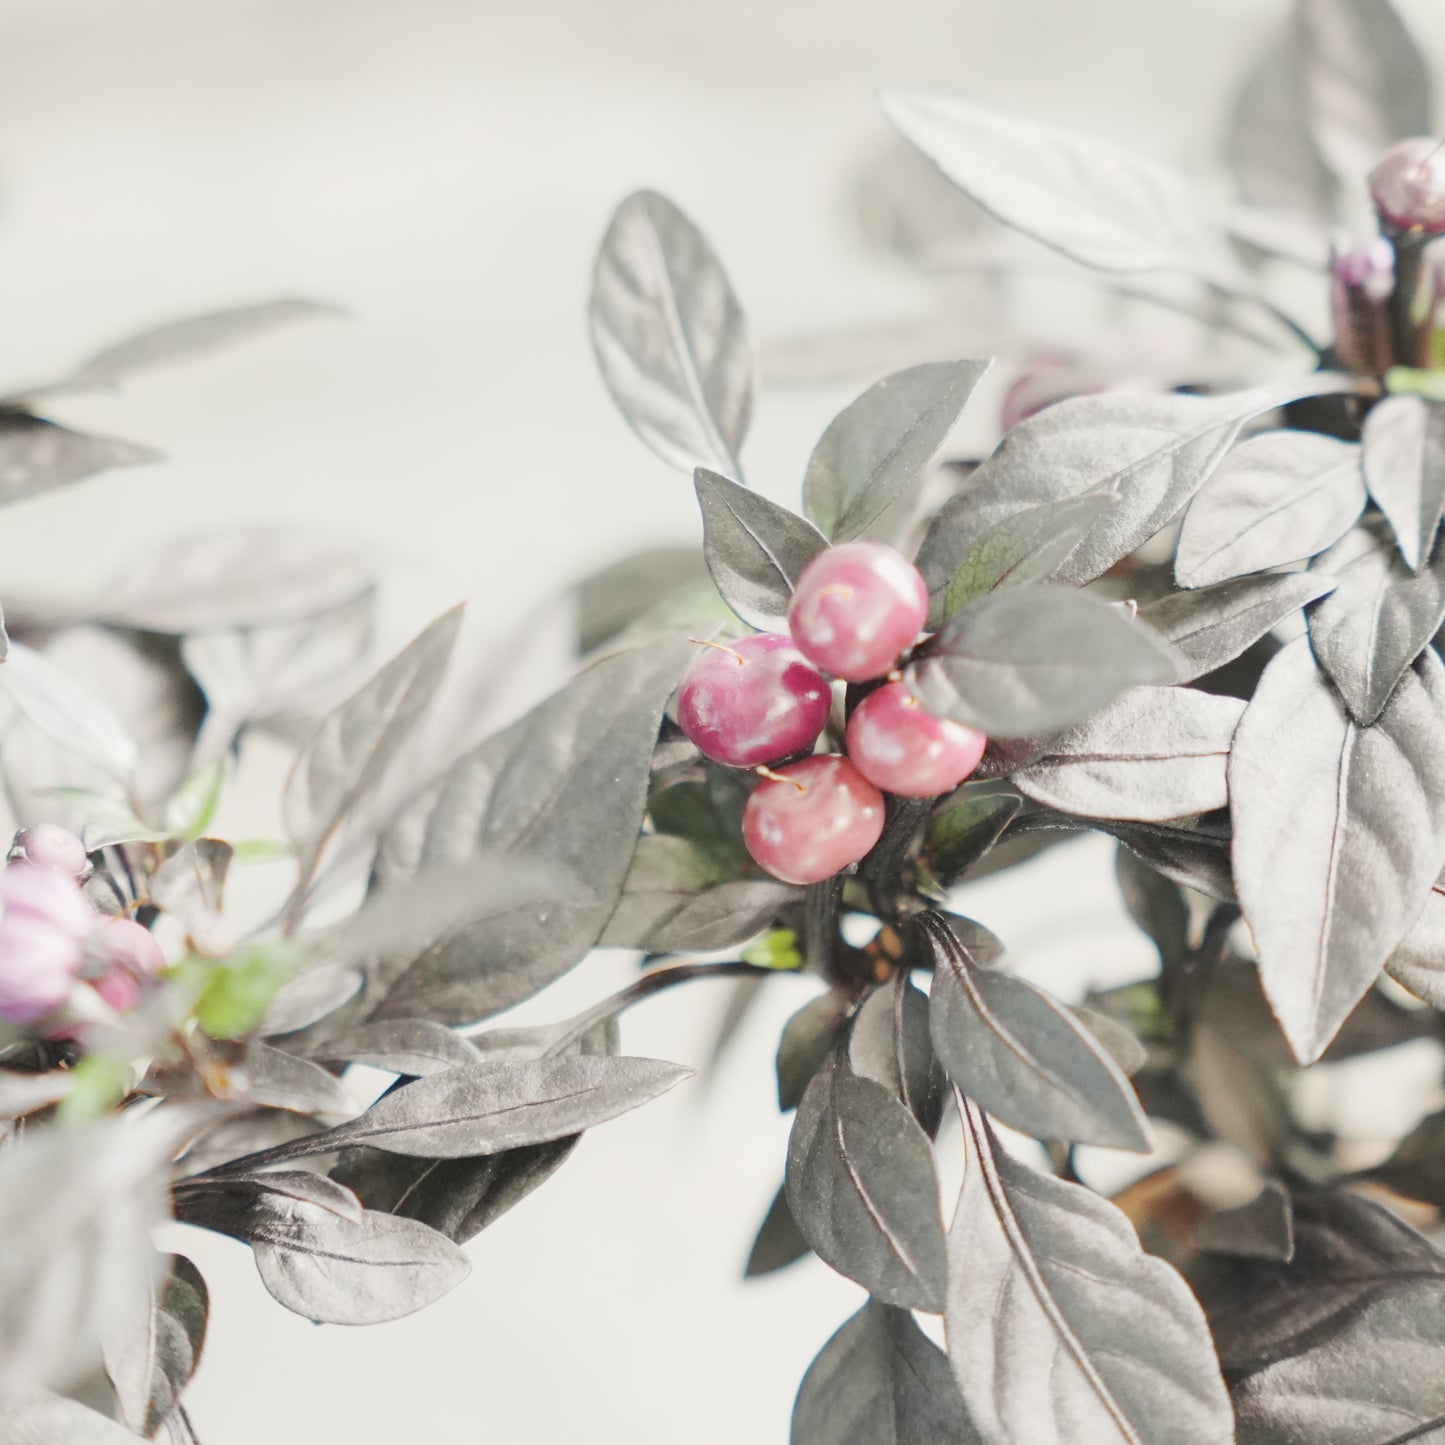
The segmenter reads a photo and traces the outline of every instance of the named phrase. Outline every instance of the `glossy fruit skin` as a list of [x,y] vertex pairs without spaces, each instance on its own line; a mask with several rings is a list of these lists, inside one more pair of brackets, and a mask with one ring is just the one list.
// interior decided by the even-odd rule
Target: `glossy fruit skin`
[[885,805],[882,795],[843,755],[818,753],[779,769],[775,778],[764,779],[749,797],[743,812],[742,834],[750,855],[767,871],[784,882],[803,885],[826,880],[865,856],[875,846],[883,830]]
[[117,1013],[128,1013],[139,1002],[145,983],[167,967],[164,954],[151,932],[133,919],[121,917],[106,921],[96,932],[92,940],[95,950],[105,961],[105,974],[94,983],[97,994]]
[[828,549],[810,562],[799,577],[789,612],[790,634],[801,652],[827,674],[850,681],[867,681],[887,673],[925,625],[929,602],[926,584],[915,566],[897,550],[877,543],[849,542]]
[[811,748],[827,722],[832,700],[828,680],[800,653],[787,635],[765,632],[722,646],[703,646],[683,677],[678,700],[678,719],[685,734],[706,757],[731,766],[751,767],[792,757]]
[[846,731],[848,756],[860,773],[881,790],[898,796],[918,798],[933,797],[952,790],[976,769],[987,744],[986,735],[926,711],[902,681],[884,685],[868,695],[854,710]]
[[1368,182],[1371,196],[1381,220],[1398,231],[1423,233],[1429,237],[1445,233],[1445,149],[1437,138],[1416,137],[1401,141],[1386,151],[1369,174]]

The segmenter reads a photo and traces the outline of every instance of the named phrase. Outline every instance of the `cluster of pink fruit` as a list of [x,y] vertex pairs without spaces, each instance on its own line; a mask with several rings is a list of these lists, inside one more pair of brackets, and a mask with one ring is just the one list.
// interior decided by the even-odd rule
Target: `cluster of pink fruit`
[[[788,613],[790,635],[761,632],[726,646],[712,644],[689,668],[679,692],[678,717],[684,732],[705,756],[725,765],[755,769],[763,779],[747,799],[742,834],[751,856],[772,875],[797,885],[822,881],[863,858],[877,844],[885,821],[884,792],[913,799],[937,796],[960,784],[976,767],[987,743],[984,735],[922,709],[895,670],[901,654],[914,644],[927,619],[928,592],[920,572],[897,551],[881,544],[852,541],[823,551],[800,575]],[[829,677],[850,683],[881,682],[854,707],[846,727],[846,754],[811,752],[830,717],[833,699]]]
[[74,1039],[85,1021],[105,1014],[97,1003],[120,1015],[135,1008],[146,984],[167,965],[153,934],[130,917],[109,918],[96,911],[81,887],[92,869],[80,838],[53,824],[43,824],[18,832],[0,883],[0,1019],[26,1025],[44,1024],[49,1039]]

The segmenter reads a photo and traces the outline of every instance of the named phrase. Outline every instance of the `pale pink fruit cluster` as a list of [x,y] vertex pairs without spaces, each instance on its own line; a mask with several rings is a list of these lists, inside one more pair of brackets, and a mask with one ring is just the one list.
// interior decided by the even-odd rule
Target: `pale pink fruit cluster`
[[[50,1018],[72,1001],[76,989],[88,986],[112,1009],[122,1014],[136,1007],[146,983],[165,967],[164,954],[149,931],[130,918],[107,918],[97,913],[80,888],[91,867],[80,839],[66,830],[47,823],[17,833],[7,866],[0,873],[0,1018],[29,1026]],[[74,1026],[60,1022],[47,1033],[53,1039],[74,1037]]]
[[789,614],[789,634],[758,634],[726,647],[711,647],[689,668],[679,693],[678,716],[683,730],[705,756],[728,765],[759,768],[765,775],[744,806],[743,839],[753,858],[776,877],[799,885],[822,881],[864,857],[881,837],[885,814],[884,792],[907,797],[932,797],[956,787],[976,767],[986,744],[985,736],[925,711],[900,679],[885,681],[854,708],[846,733],[847,754],[811,754],[831,711],[830,677],[857,684],[885,678],[917,639],[929,612],[927,586],[915,566],[894,549],[866,541],[832,547],[813,560],[798,579]]

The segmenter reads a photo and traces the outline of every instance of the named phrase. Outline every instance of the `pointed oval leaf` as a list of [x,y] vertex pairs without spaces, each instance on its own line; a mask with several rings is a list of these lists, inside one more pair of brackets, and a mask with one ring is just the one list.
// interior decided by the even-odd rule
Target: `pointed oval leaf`
[[1000,1149],[976,1104],[963,1100],[966,1152],[964,1183],[949,1236],[950,1280],[946,1323],[950,1361],[966,1406],[987,1440],[1084,1442],[1097,1445],[1227,1445],[1234,1440],[1233,1415],[1203,1313],[1185,1283],[1168,1264],[1143,1252],[1128,1219],[1113,1205],[1085,1188],[1031,1170]]
[[0,407],[0,505],[11,504],[67,486],[110,468],[151,464],[162,460],[162,455],[151,448],[119,439],[76,432],[23,412]]
[[576,964],[596,944],[621,892],[644,816],[654,750],[665,704],[695,647],[670,636],[608,656],[591,665],[525,717],[464,755],[393,821],[383,838],[373,873],[377,887],[393,887],[422,868],[485,854],[521,853],[578,882],[559,900],[541,904],[522,901],[447,934],[415,956],[385,961],[374,977],[383,1015],[394,1018],[427,1017],[442,1023],[470,1023],[522,1000]]
[[28,720],[61,748],[124,783],[129,781],[139,763],[138,747],[107,702],[43,654],[21,643],[11,643],[5,663],[0,668],[0,685]]
[[760,630],[786,630],[788,609],[796,580],[808,563],[829,546],[826,538],[810,522],[751,490],[703,468],[696,469],[695,484],[704,524],[704,552],[707,566],[719,593],[741,619]]
[[1011,793],[988,793],[981,796],[972,796],[964,789],[945,800],[929,820],[924,839],[923,860],[932,879],[945,890],[985,856],[1004,833],[1022,805],[1022,799]]
[[379,783],[390,761],[420,719],[441,682],[462,616],[460,605],[441,615],[377,672],[369,682],[325,719],[295,762],[283,795],[283,811],[289,836],[304,843],[304,852],[314,857],[352,806]]
[[960,608],[935,638],[926,655],[907,669],[908,682],[928,710],[998,737],[1023,737],[1050,732],[1085,718],[1135,684],[1173,682],[1179,665],[1171,649],[1118,609],[1090,596],[1062,588],[1028,587],[987,594]]
[[785,1187],[780,1186],[756,1234],[744,1271],[744,1278],[756,1278],[779,1270],[811,1253],[810,1246],[799,1230],[788,1206]]
[[941,1120],[946,1078],[935,1055],[930,1033],[928,998],[900,970],[892,982],[873,990],[855,1012],[848,1034],[848,1063],[854,1073],[882,1085],[904,1104],[930,1136],[936,1135]]
[[699,229],[671,202],[654,192],[640,191],[624,200],[611,220],[595,262],[589,310],[589,326],[594,352],[609,392],[634,430],[665,462],[687,471],[698,465],[738,476],[737,457],[749,425],[752,396],[752,358],[743,315],[726,274]]
[[935,957],[935,979],[930,1001],[931,1034],[938,1057],[952,1081],[1007,1125],[1034,1136],[1147,1152],[1153,1146],[1148,1126],[1132,1086],[1110,1056],[1074,1014],[1032,984],[1000,970],[980,968],[936,914],[922,914],[919,921]]
[[787,1021],[780,1036],[775,1058],[779,1110],[783,1113],[796,1108],[812,1078],[830,1057],[848,1016],[848,1002],[841,992],[831,989],[801,1006]]
[[1445,859],[1445,756],[1438,743],[1445,725],[1445,668],[1430,649],[1404,678],[1374,727],[1359,728],[1314,663],[1306,638],[1289,645],[1268,666],[1237,730],[1229,765],[1234,876],[1244,914],[1254,936],[1265,993],[1301,1063],[1317,1059],[1419,915]]
[[1232,271],[1188,181],[1169,168],[1098,139],[1006,115],[948,96],[886,95],[883,106],[894,126],[956,185],[998,219],[1089,267],[1112,272],[1184,271],[1211,277],[1227,276]]
[[810,457],[803,485],[804,509],[809,519],[834,543],[856,538],[908,488],[944,441],[990,361],[949,361],[926,363],[896,372],[868,388],[829,423]]
[[165,1274],[138,1297],[138,1309],[104,1341],[104,1368],[116,1392],[123,1422],[147,1439],[155,1434],[177,1403],[198,1366],[205,1338],[208,1312],[208,1292],[204,1279],[188,1257],[171,1254]]
[[920,1329],[908,1312],[870,1300],[829,1339],[805,1373],[793,1410],[790,1445],[979,1445],[980,1437],[968,1426],[946,1356]]
[[1314,561],[1310,570],[1335,579],[1335,590],[1309,608],[1309,636],[1317,660],[1335,684],[1355,720],[1365,727],[1374,724],[1405,672],[1427,646],[1445,618],[1445,552],[1440,553],[1424,570],[1412,576],[1381,527],[1362,526],[1353,530]]
[[1391,524],[1404,562],[1415,572],[1430,555],[1445,506],[1445,406],[1408,395],[1386,397],[1373,408],[1365,421],[1362,437],[1363,472],[1371,496]]
[[179,360],[211,354],[233,344],[299,320],[344,315],[338,308],[303,298],[283,298],[175,320],[134,335],[92,356],[63,379],[24,390],[17,395],[26,399],[113,388],[131,375]]
[[805,1239],[824,1262],[861,1284],[882,1302],[934,1311],[942,1309],[945,1287],[944,1239],[932,1151],[926,1133],[883,1085],[858,1077],[837,1059],[816,1073],[799,1106],[790,1138],[786,1182],[788,1205]]
[[1047,744],[1041,756],[1010,778],[1022,793],[1061,812],[1129,821],[1162,822],[1212,811],[1227,803],[1226,766],[1231,740],[1245,705],[1238,699],[1207,694],[1188,688],[1133,688],[1085,723]]
[[972,546],[949,582],[944,600],[944,615],[950,615],[967,602],[995,588],[1045,580],[1059,568],[1100,516],[1118,504],[1118,493],[1103,490],[1056,503],[1047,503],[1007,516]]
[[1437,884],[1427,896],[1423,910],[1385,963],[1385,971],[1406,989],[1437,1009],[1445,1009],[1445,895]]
[[379,1323],[409,1315],[446,1294],[466,1277],[471,1267],[463,1251],[445,1236],[416,1220],[373,1211],[364,1212],[359,1224],[305,1202],[272,1196],[252,1210],[241,1236],[252,1245],[257,1267],[266,1288],[285,1308],[319,1322],[354,1325]]
[[1345,377],[1318,372],[1310,377],[1217,396],[1102,394],[1064,400],[1011,429],[1000,446],[936,514],[918,554],[917,562],[941,608],[944,590],[969,548],[1008,516],[1045,503],[1056,503],[1105,489],[1118,492],[1119,504],[1101,514],[1052,575],[1058,581],[1080,584],[1094,580],[1155,535],[1182,510],[1217,467],[1247,421],[1300,397],[1352,389],[1357,383]]
[[445,1025],[425,1019],[393,1018],[359,1024],[319,1046],[315,1055],[331,1061],[360,1063],[402,1075],[426,1077],[450,1068],[467,1066],[480,1062],[481,1054],[470,1041]]
[[1139,616],[1186,659],[1187,669],[1182,681],[1192,681],[1234,660],[1289,615],[1334,590],[1335,582],[1326,573],[1314,573],[1242,577],[1209,587],[1167,595],[1141,608]]
[[1231,451],[1190,504],[1182,525],[1175,560],[1175,578],[1183,587],[1198,587],[1308,558],[1337,541],[1358,520],[1367,499],[1359,445],[1315,433],[1280,429],[1246,439]]

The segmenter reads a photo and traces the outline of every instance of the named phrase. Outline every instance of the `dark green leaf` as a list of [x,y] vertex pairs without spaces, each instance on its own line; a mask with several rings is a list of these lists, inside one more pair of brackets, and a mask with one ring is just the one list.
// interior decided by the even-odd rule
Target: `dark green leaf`
[[788,1206],[785,1187],[780,1186],[755,1237],[744,1272],[745,1278],[755,1278],[778,1270],[810,1254],[810,1246],[799,1230]]
[[923,857],[931,877],[945,889],[957,881],[992,848],[1019,810],[1023,800],[1011,793],[992,793],[972,796],[965,790],[944,801],[929,820],[924,838]]
[[1149,866],[1127,847],[1121,845],[1116,854],[1116,871],[1125,904],[1132,918],[1154,943],[1165,967],[1184,963],[1190,944],[1190,913],[1188,903],[1179,885]]
[[1233,1255],[1274,1260],[1288,1263],[1294,1252],[1293,1207],[1289,1192],[1276,1181],[1268,1181],[1254,1199],[1240,1206],[1214,1212],[1206,1216],[1196,1232],[1195,1243],[1200,1248]]
[[883,1085],[906,1106],[930,1136],[937,1134],[944,1101],[945,1079],[935,1054],[930,1034],[928,998],[900,970],[892,981],[873,990],[855,1013],[848,1034],[848,1062],[854,1073]]
[[806,516],[834,543],[856,538],[907,489],[946,438],[974,388],[991,363],[984,361],[929,362],[892,374],[867,389],[830,422],[812,453],[802,487]]

